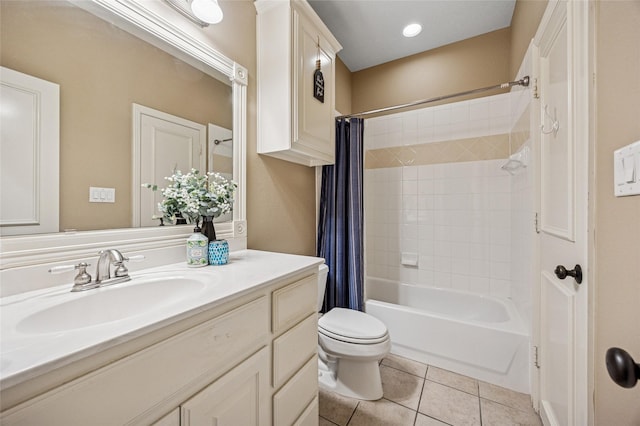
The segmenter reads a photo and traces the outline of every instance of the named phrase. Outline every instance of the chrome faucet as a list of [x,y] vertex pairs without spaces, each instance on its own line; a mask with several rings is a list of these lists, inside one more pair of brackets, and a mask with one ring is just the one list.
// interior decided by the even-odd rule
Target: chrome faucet
[[[124,261],[128,259],[123,256],[118,250],[114,249],[100,251],[100,255],[97,263],[95,283],[101,286],[109,285],[127,281],[131,279],[128,274],[128,270],[124,265]],[[113,277],[111,274],[111,264],[114,264],[114,270]]]
[[[74,285],[71,291],[74,292],[83,291],[128,281],[131,280],[124,262],[129,261],[141,261],[145,259],[145,255],[137,255],[124,257],[121,252],[115,249],[107,249],[99,252],[99,257],[96,270],[96,279],[92,282],[92,277],[85,271],[89,264],[82,262],[76,265],[62,265],[53,267],[49,269],[50,273],[56,274],[78,270],[78,272],[74,280]],[[112,275],[111,270],[112,263],[114,267]]]

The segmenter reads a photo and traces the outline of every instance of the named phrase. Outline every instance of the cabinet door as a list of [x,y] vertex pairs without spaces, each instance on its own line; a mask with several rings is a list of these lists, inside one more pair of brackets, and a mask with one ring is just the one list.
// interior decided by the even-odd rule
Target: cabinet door
[[[334,100],[334,56],[330,51],[327,41],[306,17],[296,13],[294,17],[294,25],[296,29],[295,45],[296,63],[294,79],[297,94],[294,98],[294,123],[293,148],[310,154],[322,161],[333,163],[335,147]],[[324,78],[324,103],[314,97],[314,75],[317,59],[321,64],[321,71]]]
[[180,426],[180,410],[181,409],[177,408],[159,420],[151,426]]
[[269,420],[269,404],[268,385],[269,363],[268,349],[265,347],[245,361],[214,382],[181,406],[181,426],[197,425],[238,426],[267,425]]

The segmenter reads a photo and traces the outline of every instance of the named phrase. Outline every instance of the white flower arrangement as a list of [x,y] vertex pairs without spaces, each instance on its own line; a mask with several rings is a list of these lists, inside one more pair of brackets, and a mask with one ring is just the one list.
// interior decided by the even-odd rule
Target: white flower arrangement
[[[179,170],[175,170],[173,175],[164,178],[171,183],[160,191],[164,198],[158,205],[159,210],[163,213],[163,217],[173,224],[178,214],[193,223],[197,223],[201,217],[209,216],[214,218],[232,211],[233,207],[233,195],[238,185],[218,173],[208,172],[202,175],[197,169],[191,169],[190,173],[184,174]],[[144,184],[142,186],[157,191],[158,185]]]

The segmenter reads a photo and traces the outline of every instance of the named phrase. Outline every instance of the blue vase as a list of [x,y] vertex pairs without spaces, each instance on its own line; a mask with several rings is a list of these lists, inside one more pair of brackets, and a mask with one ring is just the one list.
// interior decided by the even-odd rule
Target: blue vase
[[208,251],[209,265],[223,265],[228,263],[229,255],[229,246],[227,240],[214,240],[209,242]]

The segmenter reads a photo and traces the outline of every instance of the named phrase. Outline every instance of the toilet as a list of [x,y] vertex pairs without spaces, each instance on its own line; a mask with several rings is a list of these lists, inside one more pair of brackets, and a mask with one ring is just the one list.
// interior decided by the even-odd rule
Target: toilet
[[[318,337],[319,369],[318,373],[319,383],[321,387],[345,396],[365,400],[376,400],[382,398],[383,394],[379,363],[390,351],[391,345],[389,334],[385,324],[368,314],[355,310],[340,308],[333,308],[324,315],[320,314],[318,322]],[[328,267],[324,264],[319,267],[318,286],[318,312],[322,309],[328,272]]]

